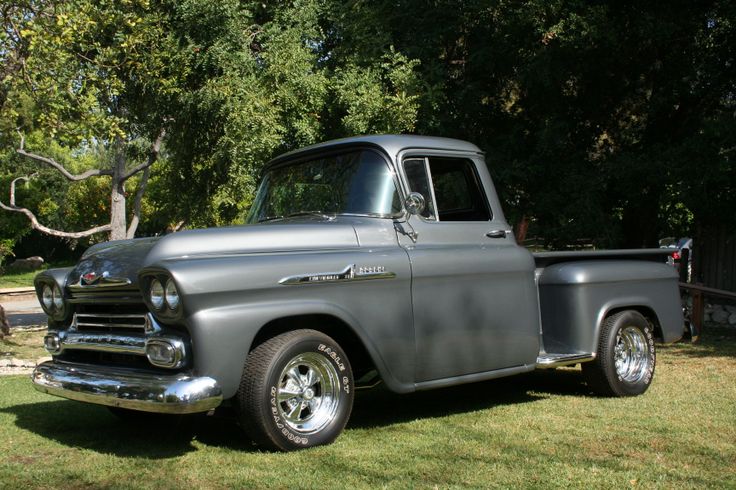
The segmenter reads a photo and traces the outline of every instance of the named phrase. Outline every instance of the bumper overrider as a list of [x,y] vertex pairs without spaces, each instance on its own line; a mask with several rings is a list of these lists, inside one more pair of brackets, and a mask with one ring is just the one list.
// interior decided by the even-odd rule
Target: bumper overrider
[[219,406],[223,400],[220,385],[211,377],[195,377],[182,373],[166,375],[138,372],[129,370],[54,361],[48,361],[37,366],[32,375],[33,386],[39,391],[53,395],[79,401],[142,411],[173,414],[180,414],[204,412]]

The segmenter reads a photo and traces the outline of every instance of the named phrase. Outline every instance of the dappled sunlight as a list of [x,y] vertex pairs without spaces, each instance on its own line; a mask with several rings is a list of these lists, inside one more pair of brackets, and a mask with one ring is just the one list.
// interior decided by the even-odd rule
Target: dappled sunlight
[[716,358],[722,358],[727,362],[736,362],[736,328],[732,327],[722,327],[707,324],[698,342],[683,341],[665,346],[659,346],[659,352],[666,352],[674,358],[682,357],[693,358],[703,358],[707,357]]

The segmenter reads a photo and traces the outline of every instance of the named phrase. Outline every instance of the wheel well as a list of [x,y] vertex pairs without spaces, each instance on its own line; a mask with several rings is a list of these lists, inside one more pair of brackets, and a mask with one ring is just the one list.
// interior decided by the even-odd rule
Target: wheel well
[[289,331],[306,328],[319,331],[334,339],[346,353],[354,374],[354,378],[358,380],[367,373],[376,369],[375,365],[360,339],[348,324],[334,316],[322,314],[311,314],[286,317],[273,320],[264,325],[256,335],[250,347],[250,351],[265,341],[276,336]]
[[652,326],[655,339],[661,343],[663,339],[663,332],[658,318],[655,312],[649,307],[641,305],[633,305],[629,306],[619,307],[610,310],[606,313],[605,318],[622,311],[629,310],[637,311],[645,317]]

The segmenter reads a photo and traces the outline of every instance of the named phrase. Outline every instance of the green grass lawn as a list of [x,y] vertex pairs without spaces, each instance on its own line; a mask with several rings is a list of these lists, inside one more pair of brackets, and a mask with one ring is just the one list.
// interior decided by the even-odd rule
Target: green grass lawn
[[0,274],[0,289],[8,288],[29,287],[33,287],[33,280],[38,273],[44,270],[52,268],[67,267],[76,264],[72,261],[62,261],[62,262],[51,264],[44,264],[40,270],[29,272],[5,274]]
[[41,271],[32,271],[34,272],[29,272],[14,274],[6,274],[0,275],[0,289],[8,288],[31,287],[33,286],[33,278]]
[[379,389],[359,393],[349,427],[334,445],[287,454],[262,452],[251,445],[226,415],[211,417],[195,416],[148,428],[125,425],[102,408],[43,395],[33,390],[26,376],[0,377],[0,487],[17,488],[307,488],[516,487],[629,488],[736,487],[736,330],[710,328],[700,345],[681,344],[660,348],[654,383],[645,396],[614,400],[590,395],[575,369],[566,369],[399,397]]

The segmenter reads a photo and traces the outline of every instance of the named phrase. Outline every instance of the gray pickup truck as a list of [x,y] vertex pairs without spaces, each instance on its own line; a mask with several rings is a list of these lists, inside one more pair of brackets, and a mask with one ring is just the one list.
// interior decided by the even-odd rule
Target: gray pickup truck
[[38,298],[49,317],[49,330],[43,342],[54,359],[37,366],[31,378],[37,390],[75,400],[105,405],[122,416],[143,412],[174,414],[208,412],[224,404],[233,406],[240,424],[254,441],[267,448],[289,450],[330,443],[342,432],[352,411],[355,389],[381,382],[397,394],[438,388],[579,363],[591,390],[609,396],[641,395],[651,383],[655,367],[655,341],[669,343],[679,339],[684,329],[675,270],[664,264],[666,250],[591,251],[532,254],[516,243],[499,203],[482,153],[474,144],[445,138],[384,135],[351,138],[323,143],[280,156],[267,164],[254,202],[243,226],[185,231],[167,236],[102,243],[89,248],[75,267],[44,271],[34,279]]

